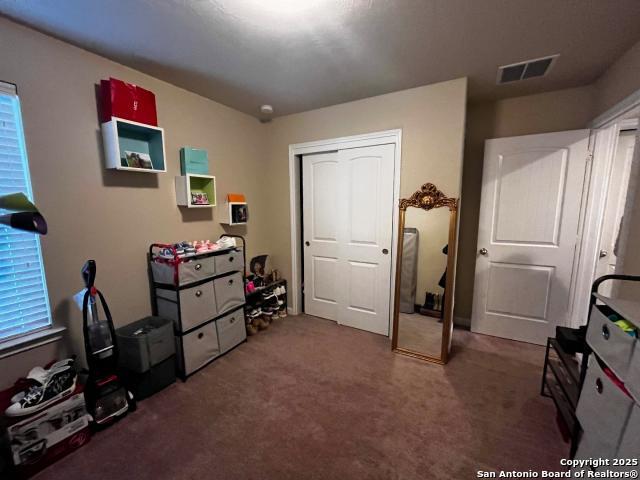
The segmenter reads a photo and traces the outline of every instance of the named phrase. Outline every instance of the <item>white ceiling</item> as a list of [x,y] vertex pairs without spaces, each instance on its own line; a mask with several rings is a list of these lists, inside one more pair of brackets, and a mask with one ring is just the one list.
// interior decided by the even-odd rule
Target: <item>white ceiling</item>
[[[0,0],[0,12],[21,22],[232,107],[257,116],[260,103],[272,103],[278,116],[460,77],[469,76],[469,92],[471,99],[494,99],[584,85],[596,79],[618,57],[640,39],[640,0],[201,0]],[[557,53],[561,55],[547,77],[496,87],[497,66]]]

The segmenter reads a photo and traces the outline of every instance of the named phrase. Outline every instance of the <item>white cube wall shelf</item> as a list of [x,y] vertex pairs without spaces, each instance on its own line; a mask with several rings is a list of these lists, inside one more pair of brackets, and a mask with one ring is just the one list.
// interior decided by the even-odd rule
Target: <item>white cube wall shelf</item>
[[230,202],[226,201],[219,209],[220,213],[220,218],[219,223],[227,225],[243,225],[247,224],[248,218],[248,208],[246,202]]
[[[216,206],[216,182],[214,176],[187,173],[185,176],[175,176],[175,185],[177,205],[182,207],[193,208],[211,208]],[[210,204],[192,204],[192,193],[206,193],[208,199]]]
[[[144,124],[116,117],[112,117],[110,121],[102,123],[101,127],[105,154],[105,167],[110,169],[148,173],[161,173],[166,172],[166,159],[163,128]],[[130,151],[149,155],[153,168],[132,167],[127,165],[124,151]]]

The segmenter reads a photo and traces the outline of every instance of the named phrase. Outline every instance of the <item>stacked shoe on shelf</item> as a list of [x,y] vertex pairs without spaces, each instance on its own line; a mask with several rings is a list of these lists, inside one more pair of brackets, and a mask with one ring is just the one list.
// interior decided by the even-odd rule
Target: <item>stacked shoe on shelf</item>
[[260,330],[266,329],[268,327],[268,323],[264,322],[262,318],[262,311],[260,307],[256,308],[248,305],[245,309],[246,327],[247,335],[250,336],[255,335]]
[[282,284],[274,288],[267,288],[262,292],[257,301],[245,307],[247,335],[254,335],[259,331],[267,329],[272,322],[278,318],[283,318],[287,316],[286,305],[283,299],[286,294],[286,289]]
[[279,297],[284,296],[285,292],[284,286],[278,286],[270,292],[264,293],[263,296],[263,308],[262,306],[263,313],[267,316],[270,321],[278,317],[283,318],[287,316],[286,309],[284,305],[285,302]]

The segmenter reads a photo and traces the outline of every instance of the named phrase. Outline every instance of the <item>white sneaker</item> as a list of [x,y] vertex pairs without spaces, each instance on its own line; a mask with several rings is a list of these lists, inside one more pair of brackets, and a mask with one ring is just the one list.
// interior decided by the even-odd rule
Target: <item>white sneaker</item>
[[[73,363],[73,359],[68,359],[66,364],[60,361],[47,370],[37,367],[32,370],[34,376],[38,376],[42,381],[41,383],[31,387],[21,395],[18,401],[11,404],[4,413],[8,416],[24,416],[38,411],[70,394],[75,390],[77,375]],[[46,372],[42,378],[42,372]],[[34,378],[38,382],[40,381]]]
[[[47,369],[40,366],[33,367],[26,378],[32,380],[40,385],[44,385],[47,380],[47,376],[52,375],[56,370],[63,369],[68,366],[73,364],[74,360],[70,358],[64,360],[56,362]],[[11,399],[11,403],[19,402],[25,396],[29,389],[16,393]]]

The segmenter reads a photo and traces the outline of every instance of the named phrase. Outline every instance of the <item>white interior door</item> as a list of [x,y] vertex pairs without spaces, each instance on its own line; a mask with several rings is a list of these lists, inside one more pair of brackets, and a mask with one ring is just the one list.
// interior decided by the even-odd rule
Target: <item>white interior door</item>
[[340,254],[339,233],[340,222],[338,220],[340,189],[338,161],[338,152],[307,155],[303,156],[303,217],[304,259],[304,311],[308,314],[337,321],[338,288],[336,281]]
[[[615,273],[617,258],[617,241],[624,212],[635,143],[635,131],[620,132],[613,161],[606,202],[599,253],[599,257],[596,269],[596,278],[603,275]],[[608,296],[611,292],[612,282],[604,282],[600,288],[600,292]]]
[[380,145],[342,150],[335,152],[303,156],[303,228],[304,254],[304,299],[306,313],[334,320],[341,324],[385,335],[389,333],[389,311],[391,292],[391,276],[394,158],[395,145]]
[[544,345],[547,337],[553,335],[555,326],[566,324],[568,314],[572,273],[576,247],[581,203],[587,161],[589,130],[563,132],[488,140],[485,144],[485,152],[472,318],[471,331]]

